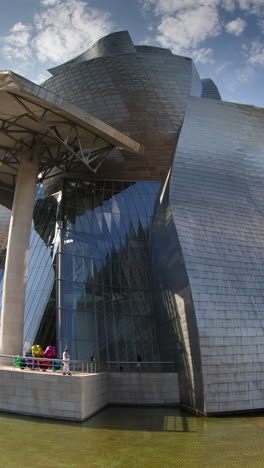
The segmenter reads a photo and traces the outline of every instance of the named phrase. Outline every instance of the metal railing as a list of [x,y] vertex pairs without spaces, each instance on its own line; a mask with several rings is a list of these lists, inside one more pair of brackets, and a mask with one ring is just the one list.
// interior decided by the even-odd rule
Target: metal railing
[[123,361],[106,361],[104,362],[100,362],[100,368],[105,372],[109,371],[110,372],[116,371],[131,372],[135,372],[139,371],[144,372],[176,372],[175,362],[171,361],[159,361],[153,362],[143,361],[137,362],[139,361],[129,361],[131,362]]
[[90,361],[72,360],[65,362],[70,367],[66,370],[62,359],[57,358],[53,359],[45,357],[22,356],[4,355],[0,355],[0,368],[11,368],[18,371],[35,371],[57,373],[62,373],[66,372],[72,374],[93,374],[101,372],[176,372],[175,363],[171,361],[156,362],[136,361]]

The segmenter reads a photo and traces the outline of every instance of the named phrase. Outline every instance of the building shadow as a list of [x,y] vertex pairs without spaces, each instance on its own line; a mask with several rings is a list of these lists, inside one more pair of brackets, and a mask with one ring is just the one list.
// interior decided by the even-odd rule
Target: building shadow
[[176,407],[148,407],[114,406],[108,406],[95,415],[83,422],[82,424],[86,427],[97,429],[107,429],[114,430],[135,431],[162,432],[196,432],[195,427],[189,425],[189,419],[196,419],[192,416]]
[[181,410],[180,408],[174,407],[146,407],[112,406],[108,406],[83,422],[55,419],[26,415],[12,413],[0,412],[0,425],[2,420],[7,419],[32,423],[39,425],[72,426],[82,429],[98,429],[123,431],[164,432],[189,432],[193,433],[198,431],[196,422],[197,417]]

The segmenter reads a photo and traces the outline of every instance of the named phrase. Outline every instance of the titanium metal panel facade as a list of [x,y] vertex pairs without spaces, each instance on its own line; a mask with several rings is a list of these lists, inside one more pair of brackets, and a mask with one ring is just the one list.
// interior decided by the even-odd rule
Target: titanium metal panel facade
[[171,176],[169,197],[172,216],[177,232],[191,291],[197,326],[199,349],[192,350],[192,360],[196,353],[200,353],[204,393],[204,409],[205,413],[244,410],[251,410],[264,407],[264,332],[264,200],[263,178],[264,174],[264,110],[253,107],[204,99],[190,98],[186,111],[184,123],[176,152]]
[[209,98],[210,99],[221,100],[221,98],[218,90],[214,82],[210,79],[203,79],[201,80],[202,86],[202,93],[201,97]]
[[[104,40],[104,54],[102,49],[97,57],[93,53],[93,59],[89,58],[88,52],[81,55],[81,62],[72,61],[67,63],[56,68],[56,75],[42,84],[45,88],[63,97],[72,103],[121,131],[145,146],[145,156],[124,152],[111,153],[100,170],[100,177],[107,179],[116,178],[134,180],[163,180],[166,176],[174,152],[179,130],[184,117],[186,102],[190,95],[201,96],[202,86],[196,69],[191,59],[173,55],[170,50],[152,47],[134,46],[127,31],[108,35]],[[112,47],[115,34],[123,41],[122,53],[116,54],[116,49]]]

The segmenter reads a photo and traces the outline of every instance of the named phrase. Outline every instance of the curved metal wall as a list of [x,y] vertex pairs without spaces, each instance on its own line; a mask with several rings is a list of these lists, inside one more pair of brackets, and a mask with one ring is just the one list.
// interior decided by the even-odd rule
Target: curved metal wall
[[135,53],[135,47],[127,31],[119,31],[108,35],[101,38],[93,44],[91,48],[87,50],[83,53],[65,63],[53,68],[49,69],[49,71],[52,75],[56,75],[60,73],[64,72],[70,67],[79,63],[95,58],[116,55],[131,53]]
[[202,93],[201,97],[213,99],[217,100],[221,100],[221,97],[219,92],[218,89],[215,84],[212,80],[207,78],[208,79],[203,79],[201,80],[202,86]]
[[242,410],[251,410],[264,407],[264,366],[263,362],[264,346],[264,189],[264,110],[248,106],[205,99],[190,98],[176,152],[170,184],[170,205],[188,276],[194,305],[199,337],[206,413]]
[[104,38],[105,56],[86,60],[79,63],[72,62],[61,66],[62,71],[42,84],[45,88],[59,95],[145,145],[145,155],[122,153],[110,155],[100,169],[100,178],[106,178],[137,180],[161,180],[166,177],[171,161],[177,140],[177,132],[183,121],[187,98],[192,93],[197,96],[201,95],[202,88],[198,74],[191,59],[173,55],[169,50],[151,47],[136,47],[132,49],[130,37],[127,32],[122,34],[116,33],[120,41],[124,41],[128,44],[126,53],[108,55],[112,48],[107,48],[107,41],[113,42],[114,34]]

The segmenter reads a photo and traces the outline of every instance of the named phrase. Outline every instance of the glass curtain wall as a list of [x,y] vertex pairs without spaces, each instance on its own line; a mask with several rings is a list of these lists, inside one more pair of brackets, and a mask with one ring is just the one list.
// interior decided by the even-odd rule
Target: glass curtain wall
[[94,354],[97,360],[126,361],[134,361],[138,352],[146,360],[154,360],[158,358],[154,320],[152,313],[149,279],[149,256],[148,249],[149,225],[160,184],[155,182],[93,181],[67,181],[64,186],[61,213],[62,224],[61,241],[58,252],[57,271],[57,341],[61,353],[65,345],[69,346],[72,358],[88,360]]
[[[149,228],[155,202],[161,183],[151,182],[100,181],[74,181],[65,181],[62,191],[45,198],[41,185],[38,187],[33,217],[29,256],[28,276],[26,294],[24,336],[24,351],[28,351],[35,342],[44,348],[49,345],[57,345],[58,357],[62,355],[63,347],[69,346],[72,359],[89,360],[93,354],[97,360],[134,361],[138,352],[144,360],[158,360],[156,332],[152,310],[149,271]],[[0,280],[3,276],[7,235],[1,249]],[[2,293],[2,281],[0,281],[0,293]]]

